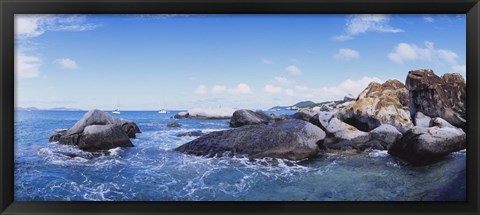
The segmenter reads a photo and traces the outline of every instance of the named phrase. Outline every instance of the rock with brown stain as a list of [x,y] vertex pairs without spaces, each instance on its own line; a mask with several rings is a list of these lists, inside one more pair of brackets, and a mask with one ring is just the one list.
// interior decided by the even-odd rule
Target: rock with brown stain
[[413,126],[413,124],[408,113],[407,113],[409,101],[408,100],[408,90],[406,89],[404,84],[397,80],[389,80],[382,84],[374,82],[370,83],[365,90],[359,94],[357,101],[343,108],[337,113],[337,117],[343,121],[363,131],[370,131],[383,124],[388,124],[393,126],[398,130],[403,133]]
[[410,71],[406,80],[406,87],[409,91],[410,109],[411,116],[415,116],[418,111],[430,117],[441,117],[453,125],[464,129],[466,124],[466,82],[460,74],[455,74],[447,73],[440,77],[435,74],[432,70],[423,69],[419,70]]

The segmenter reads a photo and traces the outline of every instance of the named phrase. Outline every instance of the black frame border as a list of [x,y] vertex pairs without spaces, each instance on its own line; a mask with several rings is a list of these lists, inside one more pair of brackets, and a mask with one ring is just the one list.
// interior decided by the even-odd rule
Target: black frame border
[[[0,214],[178,214],[247,213],[258,214],[263,213],[304,214],[309,213],[332,214],[369,214],[373,213],[390,214],[413,213],[438,214],[480,214],[478,203],[479,188],[478,184],[480,171],[478,127],[480,98],[479,60],[480,40],[480,0],[297,0],[246,0],[242,1],[226,0],[93,0],[0,0],[0,62],[1,66],[0,85]],[[184,14],[300,14],[304,13],[343,14],[381,13],[398,14],[467,14],[467,75],[468,79],[467,90],[467,187],[467,202],[295,202],[130,202],[15,202],[13,198],[14,135],[14,50],[13,15],[22,13],[39,14],[151,14],[160,13],[173,14],[177,13]]]

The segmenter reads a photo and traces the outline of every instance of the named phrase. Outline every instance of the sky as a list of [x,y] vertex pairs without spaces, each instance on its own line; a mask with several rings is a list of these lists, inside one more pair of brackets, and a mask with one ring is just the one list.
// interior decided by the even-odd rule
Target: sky
[[20,107],[53,108],[60,107],[87,109],[155,110],[166,109],[216,108],[220,107],[262,109],[280,105],[288,105],[307,100],[318,102],[341,99],[348,94],[357,95],[372,81],[382,83],[389,79],[397,79],[404,82],[409,71],[419,69],[433,69],[437,75],[454,72],[461,73],[465,78],[466,62],[466,19],[465,15],[296,15],[200,15],[161,14],[157,15],[15,15],[15,106]]

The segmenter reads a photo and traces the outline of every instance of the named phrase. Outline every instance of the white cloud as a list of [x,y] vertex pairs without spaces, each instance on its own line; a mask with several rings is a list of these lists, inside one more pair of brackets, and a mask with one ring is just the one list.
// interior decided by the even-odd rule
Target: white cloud
[[275,63],[271,60],[264,58],[262,58],[261,61],[261,63],[266,64],[273,64]]
[[86,15],[47,15],[33,14],[31,15],[15,15],[14,24],[14,31],[17,38],[23,39],[37,37],[43,34],[47,31],[83,31],[92,30],[100,26],[99,25],[90,23],[86,23]]
[[289,96],[294,96],[295,94],[294,90],[290,89],[285,89],[285,94]]
[[227,87],[223,85],[215,85],[216,86],[213,86],[211,91],[213,92],[211,93],[222,93],[226,91]]
[[315,98],[319,98],[321,100],[342,99],[346,95],[351,94],[355,96],[365,89],[371,82],[375,82],[382,83],[382,80],[376,77],[364,77],[358,80],[352,80],[348,79],[335,86],[326,87],[322,87],[317,89],[311,89],[309,92],[315,96]]
[[444,61],[450,64],[455,64],[459,56],[454,52],[449,50],[439,49],[435,49],[434,43],[429,41],[424,41],[424,47],[420,47],[414,44],[400,43],[396,46],[392,52],[388,54],[388,58],[397,64],[401,64],[407,61],[411,61],[420,60],[432,62],[435,61]]
[[451,64],[455,64],[458,57],[459,57],[455,52],[448,50],[438,50],[437,53],[438,57],[443,60]]
[[202,94],[207,94],[207,87],[204,85],[200,85],[196,88],[195,92],[196,94],[200,94],[204,95]]
[[264,87],[264,91],[268,93],[278,93],[282,92],[282,88],[280,87],[274,86],[269,84]]
[[337,53],[334,54],[334,59],[344,61],[349,61],[353,59],[359,59],[360,55],[358,51],[352,49],[342,48],[343,49],[339,49]]
[[299,85],[295,86],[295,89],[301,91],[305,91],[309,89],[307,86],[304,86]]
[[294,81],[290,80],[285,77],[281,77],[277,76],[278,77],[274,77],[274,81],[276,84],[285,85],[289,85],[294,83]]
[[302,71],[301,70],[301,69],[293,65],[290,65],[286,67],[285,70],[291,74],[294,75],[300,75]]
[[424,15],[423,18],[423,20],[427,23],[431,23],[435,22],[435,20],[432,16],[428,15]]
[[453,72],[462,74],[466,79],[466,65],[456,65],[452,66],[452,68]]
[[35,78],[40,76],[40,72],[39,69],[41,65],[41,59],[38,57],[32,56],[28,56],[21,53],[16,53],[14,58],[15,58],[14,66],[15,76],[19,78]]
[[249,85],[248,85],[244,83],[239,83],[241,84],[238,84],[236,88],[230,89],[229,92],[233,94],[248,94],[252,93],[252,92]]
[[333,37],[333,39],[339,41],[343,41],[353,39],[356,35],[365,33],[370,32],[393,33],[403,32],[403,30],[398,28],[393,27],[389,25],[390,17],[389,15],[377,14],[362,14],[360,15],[353,15],[348,18],[347,19],[344,33],[340,35]]
[[56,64],[60,66],[65,69],[78,69],[78,65],[75,61],[68,58],[64,58],[60,59],[57,59],[53,62]]

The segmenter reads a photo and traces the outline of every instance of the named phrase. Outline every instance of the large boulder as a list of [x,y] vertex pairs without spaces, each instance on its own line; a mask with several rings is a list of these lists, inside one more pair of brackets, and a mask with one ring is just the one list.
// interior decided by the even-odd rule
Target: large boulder
[[343,122],[337,118],[333,116],[328,122],[326,129],[328,136],[323,143],[323,146],[328,149],[341,150],[346,150],[353,149],[362,150],[367,147],[360,146],[366,144],[370,140],[369,133],[361,131],[354,127],[348,124]]
[[232,127],[238,127],[246,125],[250,125],[267,124],[275,119],[271,116],[267,114],[262,111],[255,111],[242,109],[234,112],[229,124],[231,128]]
[[461,150],[466,148],[466,134],[462,129],[451,127],[451,125],[446,124],[442,125],[438,124],[443,127],[436,126],[427,128],[415,126],[410,130],[406,132],[400,140],[395,143],[389,148],[388,153],[406,161],[414,165],[420,165],[429,164],[438,160],[449,153]]
[[292,118],[297,119],[303,120],[306,121],[310,121],[315,115],[319,113],[319,111],[312,109],[304,108],[299,110],[291,116]]
[[410,113],[413,118],[418,111],[430,117],[440,117],[444,119],[454,126],[462,128],[466,128],[466,82],[460,74],[445,74],[441,77],[437,76],[432,70],[420,70],[410,71],[406,80],[406,87],[409,91],[410,109]]
[[401,139],[402,135],[394,126],[386,124],[383,124],[370,132],[370,139],[369,144],[378,148],[375,149],[388,150],[391,146],[391,145]]
[[317,155],[319,152],[319,148],[317,144],[325,138],[325,133],[319,128],[311,123],[300,120],[292,119],[279,121],[268,125],[249,125],[234,129],[214,132],[204,135],[175,149],[177,151],[189,154],[212,157],[215,156],[222,156],[224,153],[229,152],[235,155],[245,155],[251,158],[260,158],[264,157],[283,158],[293,160],[298,160]]
[[323,130],[325,130],[325,127],[323,126],[322,125],[319,118],[319,114],[324,113],[326,113],[317,109],[312,109],[302,109],[291,115],[291,118],[297,119],[309,122],[319,127]]
[[408,108],[408,92],[403,83],[397,80],[389,80],[382,84],[374,82],[370,83],[365,90],[360,93],[356,101],[344,107],[337,113],[337,117],[343,121],[363,131],[370,131],[383,124],[388,124],[393,126],[402,133],[404,132],[413,126],[410,116],[407,112]]
[[[123,119],[115,119],[107,113],[96,109],[93,110],[89,111],[69,129],[65,131],[60,131],[55,133],[50,137],[50,141],[57,141],[62,144],[79,146],[79,148],[90,151],[108,149],[118,147],[128,147],[133,146],[129,138],[135,138],[137,133],[142,133],[138,127],[134,122],[127,121]],[[128,139],[128,141],[124,138]]]
[[78,147],[83,150],[87,151],[106,150],[118,147],[134,147],[128,136],[123,130],[121,126],[114,124],[110,124],[108,125],[92,125],[86,126],[78,144]]

